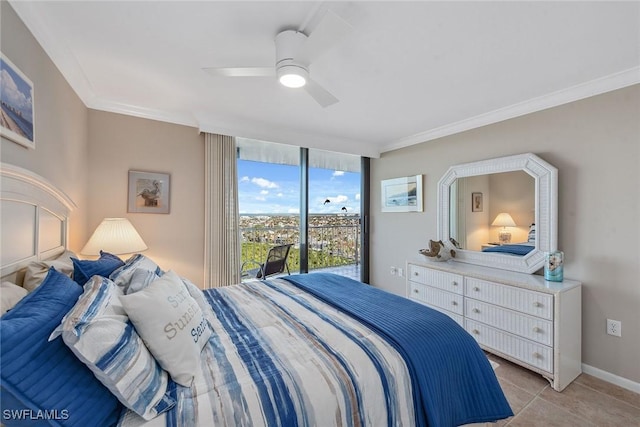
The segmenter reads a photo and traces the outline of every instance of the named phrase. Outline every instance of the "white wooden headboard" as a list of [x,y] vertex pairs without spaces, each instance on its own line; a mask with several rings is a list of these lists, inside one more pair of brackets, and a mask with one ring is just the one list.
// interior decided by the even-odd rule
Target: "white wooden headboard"
[[51,258],[67,249],[68,239],[68,220],[70,212],[77,207],[67,195],[44,178],[26,169],[5,163],[0,163],[0,234],[1,238],[0,257],[0,278],[14,273],[32,261]]

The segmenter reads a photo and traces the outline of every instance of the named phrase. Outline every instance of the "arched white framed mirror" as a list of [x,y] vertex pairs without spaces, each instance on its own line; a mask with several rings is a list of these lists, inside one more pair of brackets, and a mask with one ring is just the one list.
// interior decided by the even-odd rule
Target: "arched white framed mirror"
[[[523,154],[451,166],[439,181],[438,190],[438,238],[444,241],[454,238],[462,247],[456,254],[455,261],[526,273],[534,273],[544,266],[544,253],[557,250],[557,169],[534,154]],[[493,225],[500,213],[509,213],[513,220],[511,227]],[[504,233],[502,243],[497,236],[502,232],[507,232],[512,235],[512,240],[506,244]],[[532,223],[535,230],[529,235]]]

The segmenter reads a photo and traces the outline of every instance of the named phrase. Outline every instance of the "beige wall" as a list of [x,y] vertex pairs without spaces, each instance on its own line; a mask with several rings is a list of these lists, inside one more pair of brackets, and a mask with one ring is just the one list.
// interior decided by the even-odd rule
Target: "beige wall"
[[70,220],[70,248],[75,251],[79,251],[86,241],[87,216],[88,142],[87,109],[25,26],[6,1],[0,1],[1,26],[0,49],[34,84],[35,126],[35,135],[36,149],[32,150],[2,138],[0,150],[0,160],[32,171],[42,176],[61,189],[77,204],[78,208],[72,212]]
[[[171,269],[202,287],[204,262],[204,137],[194,128],[89,109],[89,163],[88,224],[92,231],[104,217],[126,217],[133,223],[150,249],[144,253],[166,270]],[[170,214],[127,213],[128,170],[147,171],[169,173],[171,177]]]
[[[201,286],[203,282],[204,166],[204,142],[197,129],[87,109],[7,2],[1,0],[1,51],[34,82],[36,150],[30,150],[3,138],[1,142],[0,160],[33,171],[50,181],[68,195],[78,207],[72,214],[70,224],[70,249],[79,252],[95,228],[104,217],[125,216],[135,225],[149,247],[147,254],[165,269],[172,269]],[[171,213],[167,215],[141,214],[128,214],[126,210],[128,169],[169,172],[171,176]]]
[[[451,165],[483,159],[530,152],[535,153],[559,169],[559,249],[565,251],[565,277],[583,281],[583,363],[636,382],[640,381],[640,249],[640,84],[635,86],[426,143],[387,153],[372,162],[371,280],[373,284],[398,294],[405,293],[404,278],[389,275],[389,266],[403,266],[406,260],[417,258],[417,250],[427,247],[428,239],[436,237],[436,212],[437,182]],[[425,210],[421,213],[380,213],[380,180],[413,174],[425,174]],[[622,321],[622,338],[605,335],[606,318]]]

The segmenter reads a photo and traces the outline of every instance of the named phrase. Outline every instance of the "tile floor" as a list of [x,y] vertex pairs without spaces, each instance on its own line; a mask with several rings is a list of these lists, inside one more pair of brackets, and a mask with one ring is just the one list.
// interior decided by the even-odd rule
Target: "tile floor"
[[515,415],[510,418],[497,423],[473,424],[467,426],[480,427],[506,426],[515,427],[531,426],[560,427],[570,426],[591,427],[640,427],[640,395],[583,373],[560,394],[553,390],[546,379],[517,365],[490,354],[489,359],[499,363],[496,374]]

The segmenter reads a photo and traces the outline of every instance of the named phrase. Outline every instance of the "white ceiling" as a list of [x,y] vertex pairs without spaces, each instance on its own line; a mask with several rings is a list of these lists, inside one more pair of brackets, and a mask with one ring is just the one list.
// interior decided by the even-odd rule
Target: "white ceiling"
[[273,78],[234,78],[211,76],[202,67],[273,66],[275,56],[274,37],[282,29],[297,29],[313,12],[316,2],[143,1],[139,2],[94,1],[11,1],[13,6],[87,107],[194,126],[207,131],[377,157],[382,152],[470,129],[640,82],[640,2],[326,2],[326,6],[352,25],[352,33],[311,65],[311,76],[341,101],[324,109],[303,91],[284,88]]

